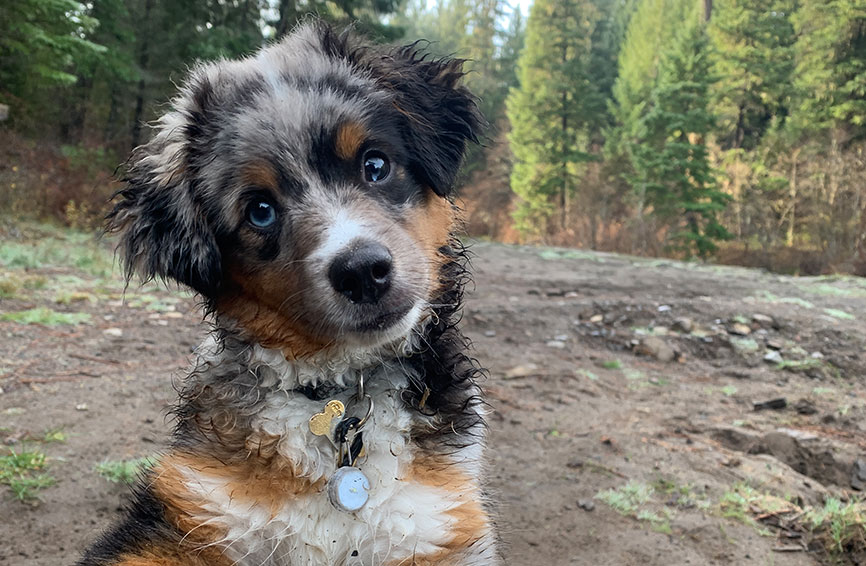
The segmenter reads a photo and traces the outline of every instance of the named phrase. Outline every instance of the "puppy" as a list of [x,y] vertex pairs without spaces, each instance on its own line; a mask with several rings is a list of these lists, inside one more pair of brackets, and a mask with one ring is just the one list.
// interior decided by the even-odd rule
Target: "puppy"
[[456,327],[465,276],[463,250],[452,234],[456,212],[449,199],[467,141],[476,141],[483,122],[470,93],[461,84],[462,60],[429,58],[414,45],[398,49],[377,47],[318,23],[307,23],[285,39],[247,59],[203,64],[192,71],[150,143],[136,150],[108,225],[117,234],[128,274],[172,279],[198,292],[215,327],[182,387],[172,446],[144,476],[124,517],[84,554],[81,566],[384,565],[498,565],[493,527],[479,480],[485,431],[478,367],[466,354],[467,343]]

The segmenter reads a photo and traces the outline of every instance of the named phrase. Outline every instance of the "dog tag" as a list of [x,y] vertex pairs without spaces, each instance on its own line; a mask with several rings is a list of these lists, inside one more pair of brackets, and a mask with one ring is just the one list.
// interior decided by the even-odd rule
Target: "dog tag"
[[323,411],[312,416],[309,421],[309,428],[313,435],[320,436],[326,435],[330,436],[332,428],[332,422],[337,418],[342,417],[345,412],[345,406],[340,400],[331,400],[326,405]]
[[331,503],[336,509],[345,512],[352,512],[357,511],[365,505],[369,497],[370,483],[368,479],[360,469],[350,466],[345,466],[337,469],[334,475],[328,483],[328,496]]

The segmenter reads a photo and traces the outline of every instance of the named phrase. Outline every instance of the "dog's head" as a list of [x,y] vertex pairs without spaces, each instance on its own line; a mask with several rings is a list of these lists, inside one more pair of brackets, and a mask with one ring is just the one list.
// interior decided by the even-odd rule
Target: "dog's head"
[[263,345],[281,348],[293,357],[307,356],[330,346],[371,347],[403,338],[420,321],[439,285],[440,248],[448,244],[454,216],[449,198],[467,141],[475,141],[483,121],[469,92],[461,84],[462,60],[428,58],[412,46],[394,49],[369,46],[348,33],[337,34],[325,25],[300,26],[291,36],[247,59],[204,64],[193,70],[169,112],[161,119],[154,139],[134,153],[125,186],[109,219],[109,229],[121,233],[120,247],[129,274],[169,278],[196,289],[221,316],[229,317]]

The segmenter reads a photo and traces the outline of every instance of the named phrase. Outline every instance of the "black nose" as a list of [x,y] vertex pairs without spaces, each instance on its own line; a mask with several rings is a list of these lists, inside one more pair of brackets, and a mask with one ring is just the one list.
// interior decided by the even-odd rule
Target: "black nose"
[[369,304],[378,302],[391,286],[392,257],[388,249],[380,244],[369,241],[364,241],[339,254],[330,265],[328,272],[329,280],[336,291],[349,299],[352,303],[361,304]]

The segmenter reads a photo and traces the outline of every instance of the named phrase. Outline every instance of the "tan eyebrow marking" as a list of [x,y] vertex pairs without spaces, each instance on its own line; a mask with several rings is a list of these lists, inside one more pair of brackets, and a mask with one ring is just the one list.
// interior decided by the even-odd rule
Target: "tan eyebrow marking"
[[278,177],[276,172],[271,164],[264,160],[257,160],[245,166],[242,170],[241,178],[246,185],[271,189],[278,192],[279,186]]
[[354,158],[366,138],[366,132],[364,127],[357,122],[351,121],[340,125],[337,132],[335,146],[337,156],[344,160],[349,160]]

